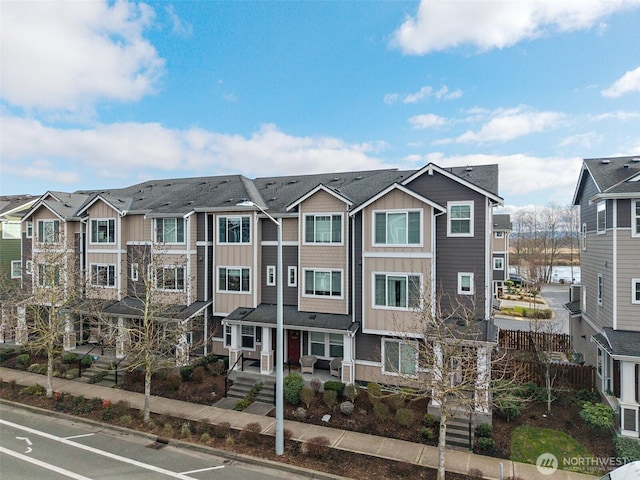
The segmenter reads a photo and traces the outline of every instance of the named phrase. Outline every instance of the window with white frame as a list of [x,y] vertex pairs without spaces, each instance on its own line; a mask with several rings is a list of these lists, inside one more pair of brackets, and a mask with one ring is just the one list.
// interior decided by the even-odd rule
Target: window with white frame
[[496,231],[495,234],[495,238],[504,238],[504,231]]
[[323,358],[330,358],[343,357],[344,348],[343,345],[344,342],[342,334],[315,332],[309,332],[309,351],[312,355]]
[[632,236],[636,237],[640,237],[640,200],[632,200]]
[[334,243],[338,244],[342,243],[342,215],[338,214],[318,214],[316,215],[310,214],[305,216],[305,243]]
[[38,264],[38,285],[42,287],[48,288],[58,286],[60,282],[60,268],[58,265],[44,264]]
[[228,348],[231,347],[232,343],[232,329],[231,325],[227,324],[225,324],[224,331],[224,347]]
[[137,282],[139,279],[139,264],[134,262],[135,263],[131,263],[130,272],[130,279],[133,281]]
[[470,272],[458,272],[458,284],[457,293],[463,295],[474,295],[474,273]]
[[110,287],[115,287],[115,265],[101,264],[91,264],[91,283],[93,286]]
[[581,230],[581,247],[583,251],[587,251],[587,224],[583,222]]
[[376,273],[374,276],[374,307],[380,307],[406,309],[414,309],[420,307],[420,302],[421,280],[420,275]]
[[448,216],[447,235],[452,236],[469,237],[473,236],[474,224],[473,219],[474,209],[474,205],[472,201],[467,201],[463,202],[447,202]]
[[297,285],[297,267],[295,266],[289,266],[288,269],[288,276],[287,274],[288,282],[288,286],[291,287],[296,287]]
[[421,211],[417,210],[415,211],[396,211],[374,212],[374,244],[379,245],[394,245],[398,246],[411,245],[417,245],[421,244],[422,229],[421,226]]
[[8,221],[2,223],[2,239],[10,239],[17,240],[21,238],[21,223],[19,222]]
[[28,260],[26,261],[25,270],[26,274],[31,275],[33,275],[33,262],[32,260]]
[[28,238],[32,238],[33,236],[33,222],[31,221],[27,221],[26,228],[26,237]]
[[504,259],[501,257],[495,257],[494,260],[494,270],[504,270]]
[[21,278],[21,275],[22,265],[20,260],[12,260],[11,263],[11,278],[13,279],[17,278]]
[[156,219],[156,243],[175,244],[181,244],[185,243],[184,228],[184,218],[180,217],[174,218],[160,218]]
[[606,201],[602,201],[597,204],[597,230],[598,234],[606,232]]
[[104,243],[111,244],[115,243],[115,219],[91,219],[91,243]]
[[218,291],[225,292],[250,292],[250,268],[234,267],[218,267]]
[[41,243],[58,243],[60,238],[60,220],[38,220],[38,241]]
[[640,278],[633,278],[631,283],[632,283],[631,291],[632,299],[632,303],[635,304],[640,304]]
[[342,271],[336,270],[305,270],[305,287],[304,291],[306,296],[338,297],[342,297]]
[[266,267],[266,285],[269,286],[275,286],[276,284],[276,266],[270,265]]
[[597,302],[599,306],[603,305],[604,283],[604,279],[602,274],[598,274],[597,281]]
[[415,346],[405,341],[393,339],[383,339],[383,372],[387,374],[404,375],[415,375],[417,367],[417,358]]
[[603,354],[602,350],[599,346],[597,349],[597,372],[598,376],[602,377],[603,371]]
[[156,269],[156,287],[161,290],[168,291],[183,291],[185,287],[185,268],[181,266],[164,266]]
[[238,243],[247,244],[251,242],[250,229],[251,218],[248,216],[227,217],[218,217],[218,241],[220,244],[231,243]]
[[247,349],[251,349],[251,350],[255,349],[255,327],[250,325],[241,325],[241,336],[242,348]]

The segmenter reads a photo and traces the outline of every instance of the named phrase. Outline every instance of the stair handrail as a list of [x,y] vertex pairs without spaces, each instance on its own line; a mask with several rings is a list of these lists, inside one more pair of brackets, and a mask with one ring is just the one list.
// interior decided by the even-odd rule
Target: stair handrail
[[78,376],[81,377],[82,375],[82,360],[88,355],[96,348],[100,345],[96,344],[78,360],[79,372]]
[[228,387],[228,380],[230,372],[232,372],[235,368],[239,361],[240,363],[240,367],[241,371],[244,371],[243,367],[244,361],[244,352],[241,352],[239,356],[236,360],[232,367],[230,368],[229,369],[225,375],[225,380],[224,395],[225,399],[227,397]]
[[115,365],[115,379],[116,387],[118,384],[118,368],[120,364],[124,359],[125,361],[126,356],[123,356]]

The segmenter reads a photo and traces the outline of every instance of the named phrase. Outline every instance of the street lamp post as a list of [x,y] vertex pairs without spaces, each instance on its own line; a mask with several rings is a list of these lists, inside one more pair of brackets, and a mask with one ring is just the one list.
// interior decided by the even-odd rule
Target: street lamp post
[[263,208],[251,201],[246,201],[236,204],[240,206],[256,207],[273,222],[277,227],[277,275],[276,279],[277,285],[276,333],[276,358],[275,362],[276,378],[276,398],[275,400],[276,406],[275,451],[276,455],[283,455],[284,451],[284,413],[283,404],[284,398],[283,375],[283,347],[283,269],[282,236],[282,223],[266,212]]

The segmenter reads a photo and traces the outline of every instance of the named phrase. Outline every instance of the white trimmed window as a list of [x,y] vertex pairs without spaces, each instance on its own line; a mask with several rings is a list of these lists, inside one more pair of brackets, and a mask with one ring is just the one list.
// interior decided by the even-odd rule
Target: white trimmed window
[[581,247],[583,251],[587,251],[587,224],[583,222],[581,232]]
[[305,284],[304,289],[305,296],[336,297],[342,297],[342,271],[338,270],[305,270],[304,277]]
[[181,266],[164,266],[156,269],[156,287],[161,290],[168,291],[183,291],[185,287],[185,268]]
[[448,214],[447,235],[454,237],[473,237],[474,225],[473,219],[474,213],[474,203],[470,201],[459,202],[448,202],[447,206]]
[[493,265],[494,270],[504,270],[504,259],[501,257],[495,257],[494,260],[494,267]]
[[338,214],[319,214],[317,215],[305,215],[305,243],[342,244],[342,215]]
[[175,244],[185,244],[184,229],[184,218],[179,217],[177,218],[160,218],[156,219],[156,243]]
[[458,272],[458,284],[457,293],[461,295],[474,295],[474,273],[470,272]]
[[58,265],[42,264],[38,264],[38,285],[42,287],[48,288],[58,286],[60,282],[60,269]]
[[21,238],[21,223],[19,222],[8,221],[2,223],[2,239],[10,239],[17,240]]
[[631,288],[632,302],[634,304],[640,304],[640,278],[633,278],[631,284],[632,284]]
[[131,266],[130,275],[130,279],[133,281],[137,282],[139,279],[139,264],[137,263],[132,263]]
[[276,266],[270,265],[266,267],[266,285],[269,286],[275,286],[276,284]]
[[60,239],[60,220],[38,220],[38,241],[41,243],[58,243]]
[[255,326],[249,325],[241,325],[241,340],[243,349],[247,349],[254,350],[255,348]]
[[295,266],[289,266],[288,269],[288,273],[287,278],[289,288],[290,287],[296,287],[297,285],[297,267]]
[[115,287],[115,265],[101,264],[91,264],[91,283],[93,286],[108,287]]
[[224,346],[227,348],[231,347],[232,341],[232,329],[231,325],[227,324],[225,326],[224,342]]
[[417,368],[417,361],[416,348],[408,342],[394,339],[382,339],[383,365],[383,371],[385,374],[400,375],[415,375]]
[[374,245],[396,245],[400,246],[409,245],[420,245],[422,242],[422,230],[421,226],[422,222],[422,213],[419,209],[415,211],[398,211],[374,212]]
[[495,238],[504,238],[504,231],[496,231],[495,234]]
[[33,236],[33,222],[31,221],[27,221],[26,230],[26,237],[28,238],[32,238]]
[[376,273],[374,276],[374,307],[401,309],[414,309],[420,307],[420,293],[421,279],[420,275],[396,274]]
[[26,263],[25,270],[26,274],[31,275],[33,275],[33,261],[31,260],[27,260]]
[[251,218],[248,216],[239,216],[235,217],[218,217],[218,242],[221,244],[236,243],[247,244],[251,242],[250,229]]
[[599,234],[606,233],[606,201],[602,201],[597,204],[597,233]]
[[250,292],[250,268],[232,267],[218,267],[218,291],[223,292]]
[[12,260],[11,263],[11,277],[12,279],[21,278],[21,275],[22,265],[20,260]]
[[633,200],[631,205],[632,209],[632,236],[636,237],[640,237],[640,200]]
[[98,243],[104,243],[111,244],[115,243],[115,219],[91,219],[91,243],[97,244]]
[[343,336],[340,334],[316,332],[309,332],[309,351],[312,355],[323,358],[328,358],[343,357]]
[[597,302],[599,306],[603,306],[604,285],[604,279],[602,274],[598,274],[598,278],[597,291]]

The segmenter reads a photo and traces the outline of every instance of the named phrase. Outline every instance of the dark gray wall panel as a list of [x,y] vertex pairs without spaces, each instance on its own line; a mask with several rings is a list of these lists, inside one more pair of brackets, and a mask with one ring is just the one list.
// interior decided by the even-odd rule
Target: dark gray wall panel
[[[266,280],[267,266],[272,265],[277,267],[277,246],[268,245],[262,247],[262,263],[260,266],[260,278],[262,293],[261,303],[273,304],[277,303],[277,286],[266,286]],[[298,246],[283,246],[283,274],[284,278],[283,297],[283,303],[286,305],[298,305],[298,287],[289,287],[287,277],[289,266],[297,266],[298,254]],[[301,285],[299,269],[298,271],[298,286]]]

